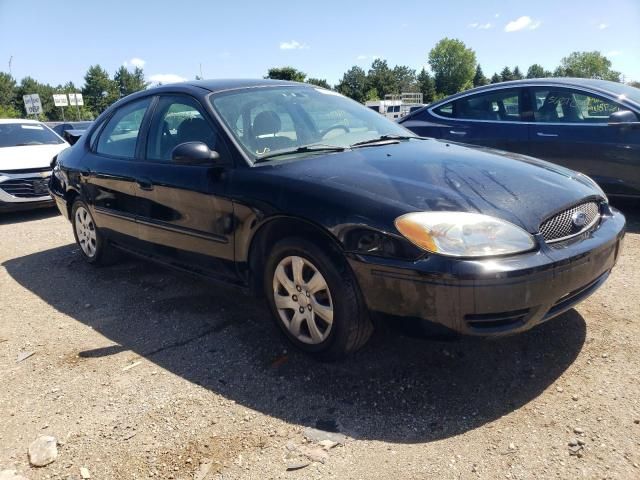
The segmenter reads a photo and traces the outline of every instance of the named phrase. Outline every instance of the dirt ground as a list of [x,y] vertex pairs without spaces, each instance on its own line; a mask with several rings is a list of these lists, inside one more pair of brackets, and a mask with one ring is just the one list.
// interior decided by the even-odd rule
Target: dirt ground
[[[51,210],[0,215],[0,470],[14,470],[28,479],[80,479],[83,466],[92,479],[409,479],[447,479],[640,478],[640,209],[626,209],[629,225],[622,258],[607,282],[599,291],[575,309],[527,333],[498,340],[465,339],[446,342],[407,337],[394,332],[379,333],[365,349],[342,363],[320,364],[290,349],[278,332],[261,303],[241,293],[131,258],[108,268],[94,268],[81,261],[68,222]],[[53,435],[58,441],[58,458],[43,468],[30,467],[26,450],[39,435]],[[343,436],[309,431],[309,427],[342,432]],[[329,436],[340,443],[332,448],[332,442],[316,443]]]

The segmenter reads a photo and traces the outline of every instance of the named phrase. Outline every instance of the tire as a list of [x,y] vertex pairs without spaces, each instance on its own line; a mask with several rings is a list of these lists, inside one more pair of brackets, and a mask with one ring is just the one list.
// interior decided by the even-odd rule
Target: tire
[[113,263],[115,258],[114,253],[97,227],[88,207],[82,200],[76,199],[72,206],[72,214],[71,219],[73,231],[76,242],[80,248],[81,255],[85,261],[91,264],[100,266]]
[[336,360],[354,352],[366,344],[373,331],[373,326],[353,276],[344,258],[336,259],[315,244],[303,238],[290,238],[278,242],[271,251],[264,270],[264,281],[265,293],[275,321],[290,341],[299,349],[321,360]]

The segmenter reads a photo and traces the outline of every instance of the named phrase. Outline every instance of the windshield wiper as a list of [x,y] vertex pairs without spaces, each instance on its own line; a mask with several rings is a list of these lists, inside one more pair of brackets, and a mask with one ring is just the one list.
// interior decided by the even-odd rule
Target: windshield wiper
[[255,159],[253,164],[262,162],[279,156],[292,155],[302,153],[327,152],[339,152],[343,151],[347,149],[347,147],[336,146],[326,145],[328,146],[314,145],[308,145],[306,146],[302,146],[292,149],[277,151]]
[[374,145],[382,142],[395,141],[405,140],[412,139],[417,139],[421,137],[406,135],[399,135],[392,134],[388,135],[382,135],[378,137],[371,139],[357,142],[349,146],[352,147],[358,147],[363,146]]

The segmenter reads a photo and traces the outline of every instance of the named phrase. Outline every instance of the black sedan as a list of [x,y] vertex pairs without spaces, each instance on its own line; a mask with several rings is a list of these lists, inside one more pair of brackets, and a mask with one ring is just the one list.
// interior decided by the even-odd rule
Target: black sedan
[[78,143],[58,156],[49,188],[62,214],[69,218],[83,257],[92,264],[105,263],[117,248],[265,295],[278,325],[297,347],[323,358],[337,358],[364,345],[371,334],[374,314],[415,319],[469,335],[498,335],[523,331],[560,314],[588,296],[606,280],[618,257],[625,226],[624,216],[609,206],[605,194],[589,177],[546,162],[419,137],[361,105],[329,90],[292,82],[227,80],[191,82],[164,86],[125,97],[105,111]]
[[640,89],[619,83],[601,80],[569,78],[550,78],[505,82],[469,90],[434,103],[399,120],[401,124],[418,135],[495,148],[533,156],[582,172],[593,177],[609,196],[640,197]]

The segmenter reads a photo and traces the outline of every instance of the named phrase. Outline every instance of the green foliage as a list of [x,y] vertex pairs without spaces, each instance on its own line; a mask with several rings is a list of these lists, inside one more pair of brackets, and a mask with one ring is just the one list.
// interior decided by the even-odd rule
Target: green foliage
[[632,81],[627,84],[629,85],[636,88],[640,88],[640,82],[638,81]]
[[420,73],[417,77],[417,81],[418,89],[423,95],[423,103],[430,103],[434,101],[436,95],[435,82],[433,78],[426,69],[423,68]]
[[91,65],[84,78],[85,84],[82,90],[84,101],[88,108],[97,115],[101,113],[119,98],[117,83],[110,78],[108,72],[99,65]]
[[367,91],[367,76],[364,70],[358,66],[354,66],[344,73],[342,78],[336,87],[338,92],[359,102],[364,103]]
[[545,71],[543,67],[541,65],[537,64],[533,64],[528,68],[526,77],[527,79],[540,78],[544,78],[545,76]]
[[476,68],[476,71],[473,80],[473,86],[476,87],[486,85],[489,83],[489,80],[485,77],[481,67],[479,63]]
[[264,78],[270,79],[274,79],[291,81],[304,82],[306,77],[305,73],[294,68],[289,66],[279,67],[270,68],[266,77]]
[[417,83],[416,71],[407,66],[402,66],[398,65],[393,68],[392,73],[394,78],[395,92],[392,93],[415,92],[419,91]]
[[367,77],[369,89],[375,89],[381,99],[387,94],[398,93],[398,83],[394,74],[393,70],[389,68],[386,60],[378,59],[373,61]]
[[475,52],[466,46],[461,40],[445,38],[438,42],[434,48],[429,52],[429,64],[435,76],[436,90],[447,95],[455,93],[471,87],[476,67],[476,59]]
[[606,57],[596,50],[590,52],[573,52],[568,56],[563,58],[560,65],[554,74],[556,76],[563,76],[587,78],[596,78],[620,82],[620,73],[611,69],[611,61]]
[[4,72],[0,72],[0,107],[6,108],[7,112],[10,108],[12,108],[16,99],[16,82],[14,78],[9,74]]
[[327,89],[331,89],[331,87],[329,84],[326,79],[310,78],[309,77],[306,81],[307,83],[311,84]]
[[137,66],[132,73],[125,66],[121,66],[116,72],[114,76],[114,80],[119,96],[123,97],[136,92],[148,88],[149,83],[145,81],[143,70]]
[[501,71],[500,75],[501,81],[508,81],[513,80],[513,74],[508,66],[505,66],[503,70]]
[[501,77],[498,73],[494,73],[491,78],[490,83],[493,84],[499,83],[502,82],[502,78]]
[[371,88],[366,92],[365,97],[365,101],[375,101],[380,100],[380,97],[378,92],[376,88]]
[[524,77],[520,70],[518,66],[516,66],[513,71],[512,76],[513,80],[522,80]]

